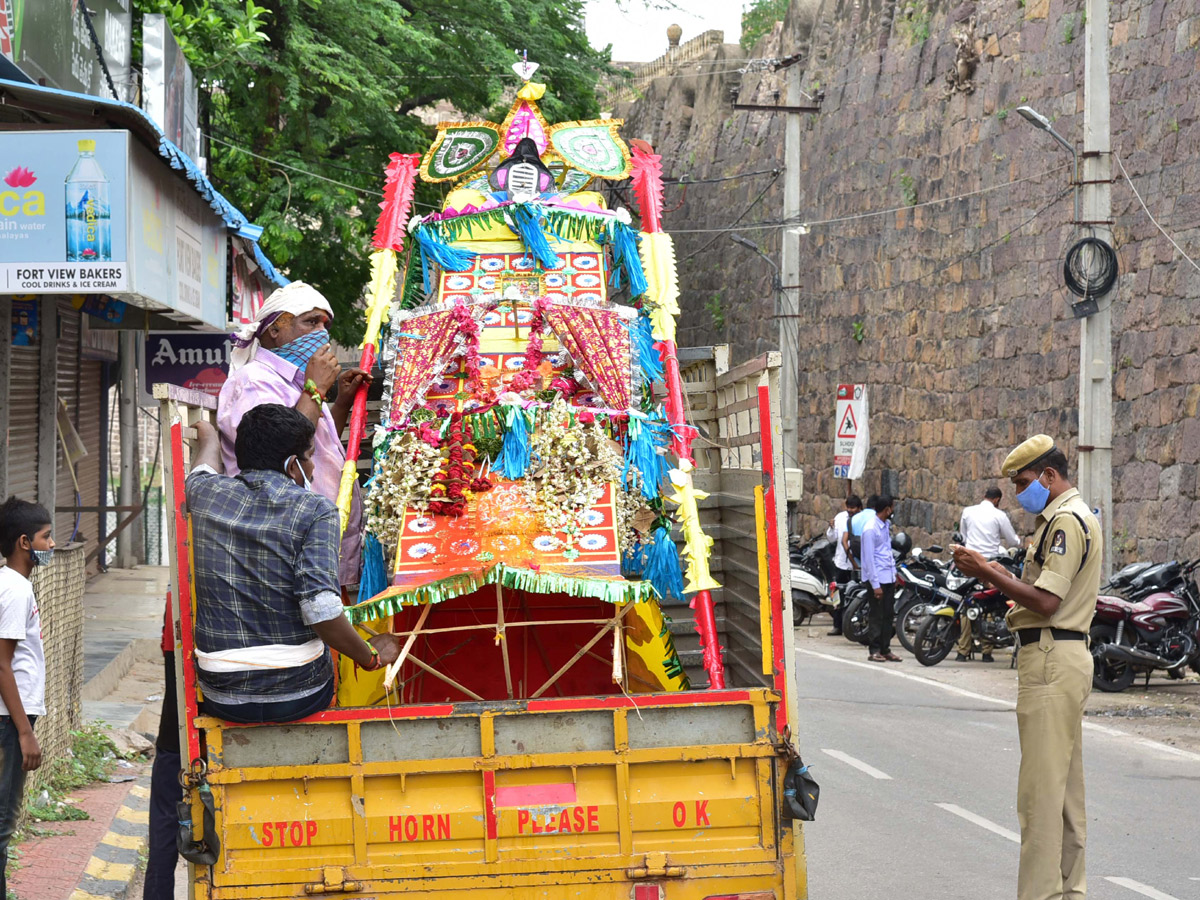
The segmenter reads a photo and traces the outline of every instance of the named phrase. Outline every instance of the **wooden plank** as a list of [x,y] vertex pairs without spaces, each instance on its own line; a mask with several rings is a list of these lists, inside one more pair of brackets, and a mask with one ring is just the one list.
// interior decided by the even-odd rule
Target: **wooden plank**
[[217,399],[208,394],[172,384],[156,383],[152,387],[153,398],[160,400],[171,400],[187,406],[197,407],[215,412],[217,408]]

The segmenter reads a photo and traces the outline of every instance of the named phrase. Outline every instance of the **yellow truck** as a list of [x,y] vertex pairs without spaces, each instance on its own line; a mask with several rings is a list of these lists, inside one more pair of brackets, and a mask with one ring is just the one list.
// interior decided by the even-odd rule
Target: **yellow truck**
[[212,807],[208,850],[216,856],[212,865],[188,864],[195,900],[293,898],[320,895],[372,898],[633,898],[637,900],[794,900],[807,896],[803,833],[783,797],[786,771],[797,763],[790,730],[796,721],[790,598],[781,589],[785,504],[778,422],[779,355],[772,353],[729,370],[725,348],[679,352],[688,401],[702,437],[696,448],[698,486],[710,495],[701,508],[714,541],[713,572],[724,584],[714,598],[728,681],[724,690],[707,690],[687,606],[667,606],[676,647],[695,687],[678,692],[331,709],[290,725],[239,726],[198,715],[190,630],[193,604],[183,489],[196,420],[215,415],[213,398],[168,385],[155,386],[161,404],[175,584],[178,696],[195,840],[205,840],[205,801]]
[[[616,120],[546,123],[538,106],[547,86],[529,81],[533,64],[521,63],[522,85],[504,122],[442,123],[425,158],[392,154],[374,243],[363,365],[380,364],[361,595],[345,612],[362,633],[388,631],[405,639],[389,672],[361,672],[342,659],[334,706],[297,723],[244,726],[201,715],[192,627],[196,608],[185,486],[196,422],[215,413],[213,398],[159,384],[174,567],[177,693],[191,835],[187,851],[195,900],[312,896],[636,900],[793,900],[807,896],[801,825],[810,800],[791,730],[796,714],[791,598],[784,590],[786,480],[780,444],[778,353],[730,366],[727,349],[677,349],[678,290],[671,237],[662,231],[660,160],[646,144],[625,145]],[[347,523],[357,482],[354,461],[366,424],[366,396],[357,397],[339,503]],[[433,214],[408,216],[417,174],[451,188]],[[592,186],[631,177],[640,221]]]

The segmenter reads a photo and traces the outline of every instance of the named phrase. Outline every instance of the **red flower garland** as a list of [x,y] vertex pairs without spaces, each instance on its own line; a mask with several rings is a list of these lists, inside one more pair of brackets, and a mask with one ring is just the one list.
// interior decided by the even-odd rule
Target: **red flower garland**
[[432,500],[428,508],[432,513],[454,517],[461,517],[466,509],[467,499],[464,494],[464,488],[470,481],[474,467],[473,460],[469,462],[464,459],[464,448],[462,414],[454,411],[450,416],[447,438],[448,457],[445,465],[435,476],[431,492]]
[[470,393],[476,393],[480,386],[480,364],[479,360],[480,332],[480,325],[475,319],[470,310],[463,302],[457,302],[453,310],[452,315],[462,336],[465,350],[464,357],[464,370],[467,377],[464,390]]
[[509,385],[510,390],[520,393],[532,387],[541,376],[538,370],[544,359],[543,344],[543,332],[546,324],[545,313],[549,303],[544,297],[537,297],[533,303],[533,316],[530,327],[530,334],[522,369],[512,380]]

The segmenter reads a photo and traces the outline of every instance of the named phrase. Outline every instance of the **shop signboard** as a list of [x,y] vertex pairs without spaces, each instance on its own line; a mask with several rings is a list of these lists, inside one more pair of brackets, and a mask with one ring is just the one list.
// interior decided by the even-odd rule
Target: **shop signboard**
[[128,287],[127,246],[127,177],[129,134],[123,131],[0,132],[0,293],[120,293]]
[[146,14],[143,18],[143,104],[146,112],[161,128],[168,139],[195,161],[199,158],[198,105],[198,91],[195,78],[163,14]]
[[142,346],[143,359],[139,361],[139,369],[143,374],[141,404],[151,406],[157,404],[152,398],[152,386],[156,383],[167,383],[217,396],[227,377],[231,340],[227,333],[177,332],[148,332]]
[[[34,81],[57,89],[113,98],[100,64],[84,14],[84,5],[75,0],[0,0],[0,51]],[[91,12],[91,21],[120,100],[129,100],[133,93],[130,67],[132,51],[132,0],[88,0],[85,8]]]

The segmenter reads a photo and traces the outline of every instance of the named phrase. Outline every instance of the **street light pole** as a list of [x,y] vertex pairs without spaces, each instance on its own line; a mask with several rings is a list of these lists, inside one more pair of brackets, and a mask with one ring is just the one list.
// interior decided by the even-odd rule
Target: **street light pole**
[[[1098,312],[1080,319],[1080,362],[1078,428],[1079,489],[1085,501],[1099,510],[1106,551],[1103,564],[1106,578],[1111,572],[1112,530],[1112,341],[1111,308],[1115,298],[1115,293],[1102,299]],[[1111,155],[1108,50],[1109,0],[1087,0],[1085,34],[1085,97],[1083,134],[1082,224],[1091,229],[1094,236],[1112,245],[1111,216]]]

